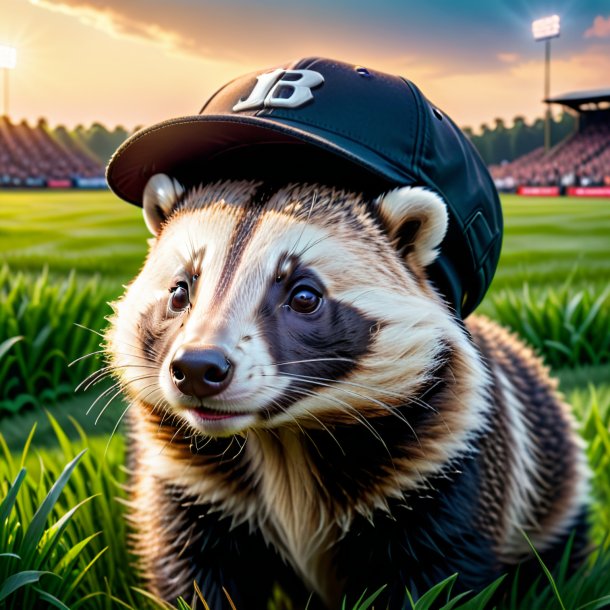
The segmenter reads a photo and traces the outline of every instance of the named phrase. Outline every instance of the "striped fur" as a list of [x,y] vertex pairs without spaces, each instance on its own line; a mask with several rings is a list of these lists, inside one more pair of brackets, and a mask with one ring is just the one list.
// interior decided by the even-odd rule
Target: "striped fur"
[[[580,517],[586,502],[587,473],[571,417],[537,358],[515,338],[488,320],[472,317],[463,328],[425,278],[425,266],[433,260],[446,228],[447,216],[441,199],[424,189],[402,189],[370,203],[354,193],[316,185],[289,185],[279,188],[254,182],[221,182],[184,192],[174,181],[156,182],[173,186],[174,198],[149,193],[144,215],[155,236],[144,267],[116,305],[107,339],[109,355],[129,399],[133,544],[143,574],[153,591],[169,600],[190,593],[195,578],[209,598],[223,608],[222,585],[227,588],[241,610],[264,607],[254,590],[268,593],[275,580],[305,599],[311,590],[327,608],[338,608],[343,593],[358,595],[363,588],[389,583],[385,600],[397,609],[403,603],[405,583],[415,591],[459,570],[464,587],[480,587],[530,553],[521,531],[526,531],[542,553],[559,546]],[[180,394],[171,379],[168,365],[181,344],[221,345],[236,367],[230,386],[216,397],[206,399],[205,407],[238,415],[222,422],[204,421],[195,414],[198,401]],[[286,307],[293,288],[304,282],[322,293],[322,305],[316,314],[305,318]],[[191,306],[177,315],[168,310],[169,290],[179,281],[188,282]],[[363,572],[352,564],[365,556]],[[413,561],[427,567],[410,570]]]

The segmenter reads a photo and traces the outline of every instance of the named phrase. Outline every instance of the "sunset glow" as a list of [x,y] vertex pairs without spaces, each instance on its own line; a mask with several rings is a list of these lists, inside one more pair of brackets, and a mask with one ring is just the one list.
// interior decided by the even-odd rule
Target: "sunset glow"
[[[11,118],[34,121],[39,117],[70,126],[99,122],[131,128],[176,116],[197,113],[207,97],[228,80],[249,71],[260,70],[300,56],[321,55],[400,74],[414,81],[429,97],[461,125],[478,126],[499,116],[509,121],[517,114],[530,120],[542,114],[542,59],[531,37],[531,22],[546,6],[538,2],[522,2],[518,11],[514,3],[498,2],[487,8],[471,0],[458,4],[443,0],[412,10],[393,0],[384,0],[368,7],[339,1],[331,9],[318,0],[309,4],[275,1],[257,8],[242,0],[222,3],[182,1],[149,3],[144,0],[130,2],[87,0],[5,0],[1,9],[0,42],[19,49],[19,64],[11,78]],[[600,1],[589,0],[575,8],[556,6],[557,14],[561,13],[562,37],[554,46],[552,94],[581,89],[594,89],[610,85],[610,33],[602,27],[610,17]]]
[[0,45],[0,68],[10,69],[14,69],[16,65],[16,48],[3,45]]

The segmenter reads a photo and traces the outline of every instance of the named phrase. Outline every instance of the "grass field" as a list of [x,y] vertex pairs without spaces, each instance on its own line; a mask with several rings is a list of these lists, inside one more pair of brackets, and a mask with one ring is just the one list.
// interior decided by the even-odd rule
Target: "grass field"
[[[141,264],[145,251],[147,234],[139,209],[121,201],[109,192],[54,192],[40,191],[12,192],[0,193],[0,257],[15,269],[37,271],[47,264],[53,273],[65,273],[74,268],[84,273],[98,272],[120,285],[134,276]],[[609,282],[610,278],[610,205],[608,200],[586,200],[574,198],[522,198],[505,194],[502,198],[505,220],[505,235],[501,260],[492,288],[492,292],[508,286],[520,286],[525,278],[535,284],[560,284],[578,266],[577,281]]]
[[586,200],[575,198],[526,198],[506,195],[502,197],[505,226],[505,237],[499,266],[491,288],[490,295],[505,287],[520,287],[525,280],[531,284],[548,286],[562,284],[573,273],[573,283],[594,282],[607,284],[610,280],[610,203],[608,199]]
[[[111,608],[156,608],[160,605],[135,592],[138,580],[128,566],[121,505],[113,497],[122,495],[124,447],[121,429],[106,453],[109,435],[125,406],[117,399],[96,427],[93,420],[102,403],[88,416],[86,410],[106,385],[92,392],[46,402],[8,417],[0,417],[0,457],[0,508],[7,480],[15,480],[21,463],[28,467],[28,478],[18,505],[22,528],[32,518],[35,506],[59,477],[63,467],[83,446],[90,449],[76,469],[51,515],[50,523],[86,497],[102,494],[79,509],[62,543],[68,549],[80,548],[76,563],[81,595],[90,595],[83,607],[104,610]],[[122,285],[136,274],[143,261],[148,235],[138,208],[119,201],[109,192],[7,192],[0,192],[0,268],[7,263],[12,273],[25,272],[21,284],[34,283],[44,266],[49,268],[49,282],[59,285],[73,269],[79,282],[98,274],[99,290],[104,299],[115,298],[122,290]],[[610,200],[532,199],[504,196],[505,236],[501,260],[494,283],[480,310],[497,316],[494,300],[510,294],[521,300],[525,282],[534,300],[549,289],[567,285],[570,290],[589,289],[597,296],[610,284]],[[595,515],[593,520],[596,541],[601,542],[610,531],[610,368],[609,364],[555,370],[579,418],[594,472]],[[582,583],[560,583],[558,597],[550,587],[548,593],[532,596],[526,608],[543,610],[576,608],[594,600],[596,595],[610,594],[610,579],[603,570],[610,572],[610,552],[604,552],[601,565],[580,576]],[[36,593],[26,587],[28,594],[6,607],[22,610],[38,609]],[[34,423],[39,427],[26,458],[19,457]],[[37,303],[36,310],[45,340],[52,341],[44,324],[44,303]],[[2,599],[4,535],[0,530],[0,608]],[[60,424],[56,425],[44,413],[46,406]],[[610,338],[610,330],[598,327],[598,333]],[[573,298],[566,306],[572,311],[578,305]],[[70,608],[78,595],[70,589]],[[48,594],[63,590],[49,584]],[[11,311],[24,312],[25,306],[15,306]],[[510,603],[505,608],[518,610],[522,607]],[[483,605],[472,605],[471,610],[482,610]],[[600,300],[601,306],[607,309],[608,300]],[[0,366],[3,339],[0,334]],[[280,604],[273,609],[289,610]],[[47,531],[57,532],[55,525]],[[572,329],[577,336],[581,329]],[[89,540],[99,530],[101,534]]]
[[139,209],[122,202],[109,192],[32,191],[0,192],[0,258],[16,270],[40,271],[43,266],[48,266],[53,274],[64,274],[74,269],[85,274],[98,273],[115,281],[118,286],[134,275],[141,264],[146,248],[147,232]]

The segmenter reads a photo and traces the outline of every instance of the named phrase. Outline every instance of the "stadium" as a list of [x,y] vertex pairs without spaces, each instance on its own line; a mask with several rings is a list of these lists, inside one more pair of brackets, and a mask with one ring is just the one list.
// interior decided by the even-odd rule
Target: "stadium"
[[527,195],[554,196],[560,195],[610,197],[610,89],[573,92],[543,100],[549,104],[555,104],[567,109],[574,115],[574,132],[546,152],[542,145],[513,160],[506,160],[498,165],[491,165],[490,170],[499,191]]
[[42,120],[33,128],[24,121],[15,125],[4,115],[0,120],[0,187],[71,188],[104,187],[103,170],[103,161],[85,145],[80,144],[63,130],[63,138],[60,130],[49,131]]
[[[326,55],[411,78],[435,104],[461,127],[488,168],[499,195],[504,223],[500,260],[491,285],[475,312],[526,344],[542,361],[573,417],[590,470],[590,545],[574,573],[568,567],[573,554],[573,538],[565,545],[557,566],[547,566],[537,551],[538,540],[524,536],[523,545],[537,557],[535,582],[521,590],[517,575],[512,588],[497,596],[502,578],[477,593],[458,593],[459,573],[432,581],[427,591],[404,588],[410,602],[398,608],[377,607],[370,583],[362,582],[362,596],[342,599],[341,610],[592,610],[610,605],[610,11],[593,0],[561,7],[565,38],[553,43],[556,56],[550,61],[550,41],[559,31],[532,40],[531,26],[549,7],[537,0],[522,4],[440,0],[415,8],[397,0],[378,0],[374,9],[361,2],[348,7],[312,0],[306,6],[293,0],[254,7],[245,0],[158,3],[81,0],[9,0],[0,23],[0,89],[4,97],[0,119],[0,607],[9,610],[250,610],[231,603],[208,605],[196,581],[189,595],[168,603],[150,589],[135,565],[129,503],[130,460],[129,407],[104,355],[105,337],[114,305],[142,268],[152,239],[139,207],[122,202],[106,185],[106,167],[115,150],[141,127],[198,111],[205,99],[229,80],[293,56]],[[278,584],[263,610],[301,610]],[[193,533],[186,529],[175,536],[187,546]],[[353,559],[370,566],[367,550]],[[556,85],[550,88],[550,65]]]
[[[559,106],[571,115],[571,133],[556,143],[547,151],[542,143],[542,133],[535,134],[529,145],[534,147],[514,159],[502,159],[501,163],[490,163],[489,167],[498,191],[528,196],[551,196],[568,195],[582,197],[610,197],[610,89],[575,92],[546,99],[546,103]],[[118,127],[111,131],[98,124],[86,129],[81,127],[71,131],[62,126],[51,128],[42,118],[32,127],[25,120],[14,124],[6,115],[0,118],[0,188],[105,188],[104,169],[110,155],[129,134],[124,128]],[[471,139],[485,159],[485,143],[480,136]],[[490,131],[488,137],[493,137],[496,132]],[[470,135],[473,130],[465,129]]]

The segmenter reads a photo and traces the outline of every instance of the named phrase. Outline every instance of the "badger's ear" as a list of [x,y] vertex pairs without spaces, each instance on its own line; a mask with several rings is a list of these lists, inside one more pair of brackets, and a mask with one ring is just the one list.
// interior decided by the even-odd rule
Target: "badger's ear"
[[165,174],[155,174],[148,181],[144,189],[142,204],[145,222],[148,228],[153,235],[158,235],[162,224],[171,213],[177,201],[184,192],[184,187],[175,179]]
[[424,268],[432,263],[438,254],[437,249],[444,237],[448,226],[448,215],[446,206],[440,196],[429,190],[421,187],[402,187],[379,197],[377,201],[378,213],[391,241],[402,257]]

